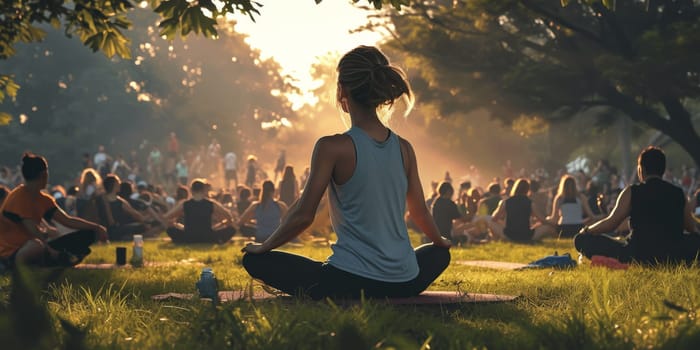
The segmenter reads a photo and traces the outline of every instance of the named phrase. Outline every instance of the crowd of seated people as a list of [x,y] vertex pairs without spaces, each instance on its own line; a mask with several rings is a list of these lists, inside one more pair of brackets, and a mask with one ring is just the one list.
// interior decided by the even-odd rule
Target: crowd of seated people
[[[170,196],[163,187],[141,180],[136,183],[109,172],[103,177],[97,169],[84,168],[76,185],[65,187],[58,185],[48,188],[47,192],[62,211],[106,228],[108,239],[114,241],[130,241],[134,234],[157,237],[165,231],[174,243],[191,243],[198,242],[219,243],[227,241],[237,233],[259,242],[264,241],[280,223],[289,207],[297,200],[301,191],[292,166],[286,166],[277,187],[270,181],[263,181],[261,188],[239,185],[234,189],[213,191],[207,180],[194,180],[189,187],[178,185]],[[535,242],[547,237],[570,239],[585,230],[605,231],[605,235],[595,238],[578,238],[576,247],[589,257],[588,239],[598,242],[604,237],[625,236],[641,229],[635,220],[607,220],[604,226],[590,225],[599,220],[621,215],[618,198],[630,192],[625,190],[639,185],[626,186],[606,162],[600,162],[589,176],[585,171],[565,172],[551,179],[533,175],[521,178],[495,179],[483,189],[466,180],[458,185],[458,194],[450,182],[433,183],[434,192],[426,201],[441,234],[459,244],[484,243],[494,240],[506,240],[516,242]],[[681,195],[688,198],[688,216],[693,223],[700,223],[700,192],[696,181],[689,181],[685,170],[683,178],[676,179],[663,173],[658,178],[680,190]],[[14,187],[8,179],[13,178],[8,167],[1,167],[3,184],[0,184],[0,207]],[[71,232],[69,228],[57,222],[52,225],[60,232]],[[686,233],[696,230],[691,224],[683,224]],[[627,261],[628,256],[605,252]],[[120,156],[117,160],[117,170],[124,161]]]

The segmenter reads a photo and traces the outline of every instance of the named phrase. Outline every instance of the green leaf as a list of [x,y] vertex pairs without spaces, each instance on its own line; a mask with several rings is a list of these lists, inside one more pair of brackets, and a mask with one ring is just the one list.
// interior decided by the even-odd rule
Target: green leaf
[[159,35],[167,37],[165,38],[169,40],[175,39],[174,38],[177,33],[179,22],[178,18],[170,18],[164,20],[159,23],[159,27],[161,28]]
[[61,27],[61,23],[58,17],[56,16],[52,16],[50,20],[50,24],[54,29],[58,29]]
[[12,120],[13,119],[11,115],[5,112],[0,112],[0,126],[4,126],[9,125]]

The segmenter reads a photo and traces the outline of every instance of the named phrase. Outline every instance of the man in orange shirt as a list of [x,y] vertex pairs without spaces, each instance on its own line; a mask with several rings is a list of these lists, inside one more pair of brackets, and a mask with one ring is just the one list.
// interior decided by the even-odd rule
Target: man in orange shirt
[[[93,243],[97,237],[106,239],[106,231],[103,226],[68,215],[58,207],[53,197],[43,192],[48,182],[48,164],[43,157],[30,154],[25,154],[22,159],[22,173],[25,183],[14,189],[7,197],[0,209],[0,263],[10,267],[16,264],[32,264],[44,266],[68,266],[76,264],[90,253],[89,245]],[[68,228],[78,230],[69,234],[61,235],[54,228],[47,224],[54,221]]]

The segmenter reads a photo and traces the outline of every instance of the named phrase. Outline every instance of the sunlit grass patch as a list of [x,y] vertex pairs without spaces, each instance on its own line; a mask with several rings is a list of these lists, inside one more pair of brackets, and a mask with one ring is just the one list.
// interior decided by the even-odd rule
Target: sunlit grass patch
[[[212,267],[224,289],[245,289],[253,282],[240,265],[242,244],[177,246],[167,242],[145,242],[144,255],[148,261],[184,263],[167,266],[109,270],[66,270],[39,294],[48,307],[57,336],[52,344],[67,344],[70,340],[59,319],[64,319],[86,332],[83,342],[88,348],[265,349],[351,349],[368,348],[425,349],[514,348],[657,348],[690,349],[700,348],[700,325],[696,317],[700,306],[700,277],[697,267],[665,267],[652,269],[634,266],[625,271],[593,267],[585,263],[573,270],[551,270],[500,271],[452,264],[430,288],[434,290],[457,290],[468,293],[492,293],[521,295],[516,302],[502,304],[417,307],[387,305],[377,300],[367,300],[348,305],[329,301],[273,300],[259,302],[241,301],[215,306],[206,301],[192,300],[151,301],[151,295],[169,292],[192,293],[203,264]],[[502,242],[452,248],[452,260],[494,260],[527,263],[555,253],[574,253],[571,242],[551,240],[537,245],[519,245]],[[8,322],[10,276],[4,274],[0,279],[0,341],[12,336],[12,323]],[[110,263],[114,261],[114,249],[118,244],[95,246],[86,263]],[[327,246],[309,245],[285,249],[321,260],[331,253]],[[34,273],[33,277],[40,279],[47,273]]]

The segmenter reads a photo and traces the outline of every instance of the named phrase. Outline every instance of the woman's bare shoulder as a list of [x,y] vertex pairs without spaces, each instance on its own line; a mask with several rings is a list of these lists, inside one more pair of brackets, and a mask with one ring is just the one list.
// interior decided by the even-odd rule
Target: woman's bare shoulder
[[352,140],[349,135],[343,134],[336,134],[332,135],[324,136],[317,140],[316,144],[316,148],[321,151],[327,151],[336,152],[344,150],[350,147],[353,149]]

